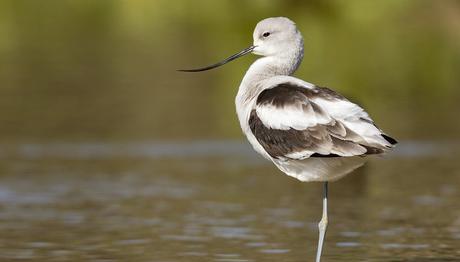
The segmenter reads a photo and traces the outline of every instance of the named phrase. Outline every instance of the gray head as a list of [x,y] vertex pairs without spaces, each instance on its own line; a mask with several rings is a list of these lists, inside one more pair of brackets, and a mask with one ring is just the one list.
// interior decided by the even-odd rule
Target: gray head
[[180,70],[178,71],[191,72],[196,72],[208,70],[218,67],[238,58],[249,53],[252,53],[263,56],[272,56],[283,59],[286,58],[295,60],[299,63],[303,56],[303,39],[294,22],[287,18],[283,17],[275,17],[271,18],[268,18],[261,21],[257,24],[253,34],[253,45],[233,55],[222,61],[212,65],[195,69]]
[[294,22],[287,18],[283,17],[276,17],[272,18],[268,18],[261,21],[257,24],[253,34],[254,45],[253,53],[258,55],[267,56],[278,56],[295,51],[303,53],[303,39]]

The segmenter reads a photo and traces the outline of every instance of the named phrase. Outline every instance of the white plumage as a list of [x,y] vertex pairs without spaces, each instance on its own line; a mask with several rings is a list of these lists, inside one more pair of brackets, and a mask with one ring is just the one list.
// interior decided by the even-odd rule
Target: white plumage
[[[286,18],[268,18],[258,23],[254,32],[254,53],[264,56],[252,64],[243,79],[236,98],[236,108],[242,129],[254,149],[266,158],[272,161],[283,172],[302,181],[328,181],[337,179],[364,163],[363,155],[383,152],[392,146],[393,139],[383,135],[382,131],[374,125],[373,121],[363,109],[330,89],[318,87],[312,84],[290,76],[297,68],[303,57],[303,39],[293,22]],[[263,127],[251,128],[251,123],[255,118],[262,123]],[[305,141],[302,149],[303,136],[310,136],[312,140]],[[269,31],[269,37],[262,36]],[[290,146],[292,152],[287,152]],[[277,145],[280,150],[276,150]]]

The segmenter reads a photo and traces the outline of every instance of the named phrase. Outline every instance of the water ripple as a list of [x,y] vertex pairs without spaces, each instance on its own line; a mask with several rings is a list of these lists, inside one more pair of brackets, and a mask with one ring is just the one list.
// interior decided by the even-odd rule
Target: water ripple
[[[0,145],[0,158],[17,157],[17,156],[30,159],[37,159],[50,157],[64,159],[86,159],[122,157],[147,158],[173,158],[206,157],[227,157],[231,156],[245,158],[257,159],[262,160],[252,149],[246,141],[238,140],[199,140],[190,142],[153,142],[149,141],[132,143],[53,143],[41,144],[37,143],[10,145]],[[450,154],[454,151],[459,150],[460,142],[458,141],[437,142],[433,141],[402,141],[389,155],[393,157],[426,157],[444,155]]]

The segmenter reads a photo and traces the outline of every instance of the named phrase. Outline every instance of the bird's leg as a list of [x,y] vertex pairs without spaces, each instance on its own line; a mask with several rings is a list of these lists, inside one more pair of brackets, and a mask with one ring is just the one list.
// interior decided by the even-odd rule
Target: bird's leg
[[316,258],[316,262],[320,262],[321,258],[322,250],[327,227],[328,223],[327,208],[328,186],[328,182],[324,182],[323,203],[323,209],[322,218],[318,225],[319,229],[319,236],[317,254]]

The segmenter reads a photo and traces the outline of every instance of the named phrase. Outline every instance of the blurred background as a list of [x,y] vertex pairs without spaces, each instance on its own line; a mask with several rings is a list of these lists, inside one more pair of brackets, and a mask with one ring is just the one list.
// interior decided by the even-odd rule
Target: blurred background
[[216,1],[165,1],[50,1],[2,0],[0,4],[0,231],[0,259],[59,261],[127,261],[304,261],[313,259],[316,242],[316,226],[321,210],[321,188],[319,184],[302,184],[285,176],[255,154],[244,140],[235,114],[234,97],[246,69],[257,58],[248,56],[216,70],[198,74],[178,73],[176,69],[197,67],[218,61],[252,44],[252,31],[257,21],[270,16],[287,16],[296,22],[305,39],[305,58],[296,76],[318,85],[331,87],[364,107],[384,131],[401,141],[396,151],[382,159],[378,159],[331,186],[331,223],[325,253],[326,258],[343,261],[458,261],[460,248],[459,163],[460,124],[458,102],[460,98],[460,2],[455,0],[301,1],[296,0]]

